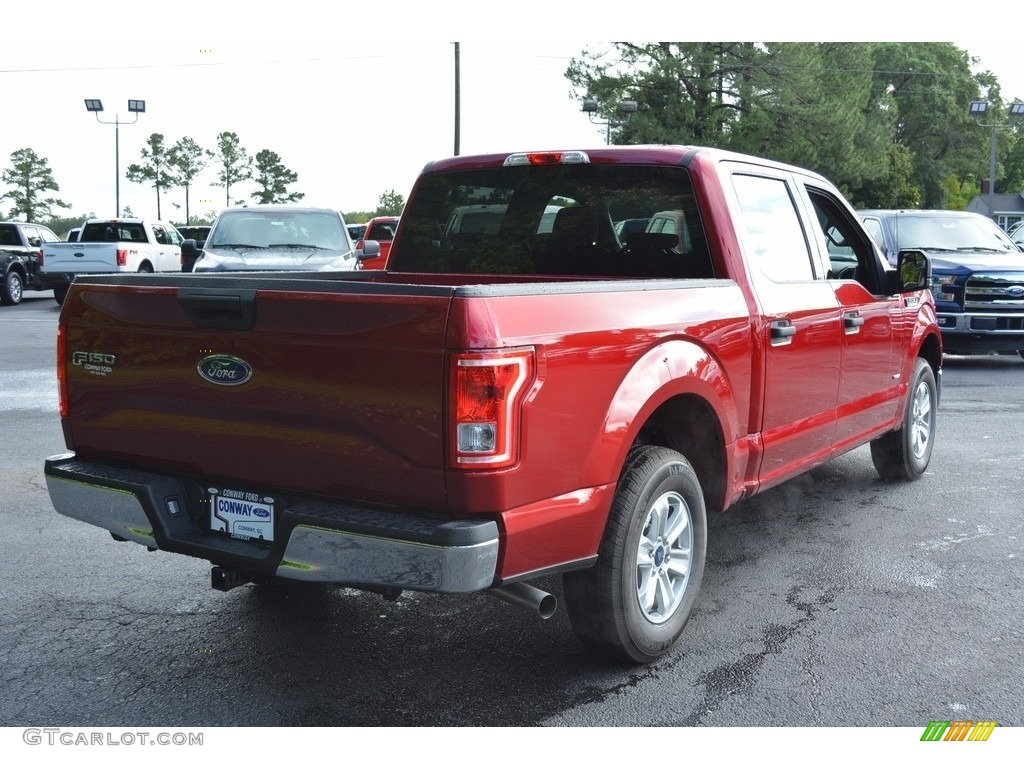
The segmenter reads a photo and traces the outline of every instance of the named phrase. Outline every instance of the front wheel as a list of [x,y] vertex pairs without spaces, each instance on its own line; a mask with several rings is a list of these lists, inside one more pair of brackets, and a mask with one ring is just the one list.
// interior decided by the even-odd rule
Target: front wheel
[[664,655],[679,637],[693,610],[703,573],[707,537],[705,501],[698,479],[688,460],[676,451],[657,446],[641,446],[631,450],[618,485],[596,565],[586,570],[567,573],[563,578],[567,611],[574,631],[582,644],[614,659],[631,663],[648,663]]
[[4,305],[15,305],[21,302],[23,295],[24,286],[22,278],[19,272],[15,269],[11,269],[6,275],[4,279],[3,284],[0,288],[0,302]]
[[911,480],[923,475],[930,461],[935,435],[938,398],[935,377],[930,365],[923,358],[916,358],[910,388],[902,425],[898,431],[888,433],[872,441],[870,447],[873,464],[881,477],[890,480]]

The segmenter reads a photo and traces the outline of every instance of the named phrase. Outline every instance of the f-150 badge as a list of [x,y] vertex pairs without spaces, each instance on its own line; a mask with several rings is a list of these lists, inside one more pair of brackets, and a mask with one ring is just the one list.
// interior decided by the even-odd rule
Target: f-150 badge
[[222,354],[214,354],[206,357],[199,361],[197,368],[199,375],[205,380],[213,384],[221,386],[237,386],[245,383],[252,378],[252,367],[245,361],[239,358]]

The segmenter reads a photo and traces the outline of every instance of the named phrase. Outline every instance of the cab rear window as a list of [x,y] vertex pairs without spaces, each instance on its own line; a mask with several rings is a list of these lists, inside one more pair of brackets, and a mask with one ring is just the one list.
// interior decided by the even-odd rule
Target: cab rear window
[[[600,277],[710,278],[716,276],[689,175],[684,168],[619,165],[553,164],[440,173],[422,178],[416,195],[403,212],[403,240],[392,254],[391,271],[530,274]],[[664,227],[666,217],[673,226]]]

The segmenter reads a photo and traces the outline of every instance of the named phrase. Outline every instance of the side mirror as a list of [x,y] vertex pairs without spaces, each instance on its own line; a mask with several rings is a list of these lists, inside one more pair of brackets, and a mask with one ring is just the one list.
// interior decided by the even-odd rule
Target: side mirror
[[378,241],[374,240],[364,240],[362,249],[356,249],[356,255],[359,260],[363,260],[380,256],[380,245]]
[[899,283],[898,293],[917,291],[931,287],[931,265],[930,260],[924,252],[917,250],[905,250],[898,253],[896,271]]

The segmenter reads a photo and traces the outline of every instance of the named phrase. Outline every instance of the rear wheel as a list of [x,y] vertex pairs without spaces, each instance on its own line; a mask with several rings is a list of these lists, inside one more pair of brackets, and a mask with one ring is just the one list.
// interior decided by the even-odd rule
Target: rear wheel
[[53,291],[56,302],[60,305],[62,305],[66,296],[68,292],[68,286],[60,285],[62,286],[54,286]]
[[923,474],[929,464],[934,442],[938,401],[936,382],[930,365],[923,358],[916,358],[902,425],[898,431],[885,434],[871,442],[871,457],[876,470],[882,478],[912,480]]
[[139,266],[138,273],[151,273],[154,271],[152,266],[149,262],[144,262]]
[[0,302],[4,305],[16,305],[22,300],[23,296],[24,285],[23,280],[19,272],[15,269],[11,269],[6,275],[4,279],[3,284],[0,288]]
[[631,450],[619,482],[596,565],[586,570],[567,573],[563,578],[567,610],[575,633],[583,644],[607,656],[628,663],[648,663],[667,653],[680,635],[694,607],[703,572],[706,546],[706,510],[701,486],[690,463],[680,453],[663,447],[643,446]]

